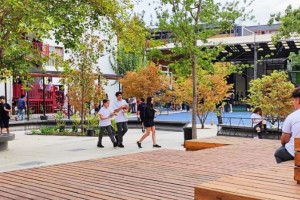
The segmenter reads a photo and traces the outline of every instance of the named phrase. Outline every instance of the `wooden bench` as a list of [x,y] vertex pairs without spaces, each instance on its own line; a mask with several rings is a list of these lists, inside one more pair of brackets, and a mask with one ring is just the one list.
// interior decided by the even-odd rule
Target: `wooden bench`
[[276,164],[274,160],[274,164],[270,163],[269,168],[267,166],[242,172],[240,172],[230,176],[224,176],[219,179],[201,184],[195,187],[195,200],[259,200],[263,199],[278,200],[292,200],[299,199],[300,195],[300,188],[292,179],[293,170],[291,169],[293,165],[293,161],[288,161],[280,164]]
[[300,184],[300,138],[295,138],[295,161],[294,176],[294,180],[297,181],[298,184]]
[[8,141],[14,140],[15,139],[15,135],[13,134],[0,134],[0,151],[6,150],[8,147]]

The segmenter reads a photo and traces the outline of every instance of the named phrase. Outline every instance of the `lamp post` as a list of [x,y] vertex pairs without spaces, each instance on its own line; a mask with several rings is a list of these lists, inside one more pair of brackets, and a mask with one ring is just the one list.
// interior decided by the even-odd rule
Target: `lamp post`
[[[254,65],[254,73],[253,78],[256,79],[257,77],[257,57],[259,45],[256,42],[256,34],[255,32],[244,27],[243,26],[243,30],[245,30],[253,34],[254,38],[253,48],[254,54],[254,61],[253,59]],[[244,33],[243,34],[244,36]]]

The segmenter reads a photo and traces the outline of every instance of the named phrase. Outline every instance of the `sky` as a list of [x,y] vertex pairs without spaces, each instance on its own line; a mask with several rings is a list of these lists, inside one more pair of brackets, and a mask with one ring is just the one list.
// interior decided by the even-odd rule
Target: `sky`
[[[292,5],[293,8],[299,8],[300,6],[300,0],[254,0],[253,4],[247,9],[251,10],[253,10],[252,14],[254,15],[257,22],[248,21],[244,22],[236,22],[240,25],[255,25],[260,24],[262,25],[267,24],[271,14],[280,12],[283,13],[285,9],[288,5]],[[134,13],[135,12],[140,13],[145,10],[145,14],[144,19],[146,23],[147,26],[150,26],[151,16],[150,18],[151,15],[155,16],[155,14],[153,2],[157,2],[159,0],[141,0],[141,2],[135,5]],[[220,1],[215,1],[218,2],[225,2],[225,0],[218,0]],[[150,3],[151,5],[148,4]]]

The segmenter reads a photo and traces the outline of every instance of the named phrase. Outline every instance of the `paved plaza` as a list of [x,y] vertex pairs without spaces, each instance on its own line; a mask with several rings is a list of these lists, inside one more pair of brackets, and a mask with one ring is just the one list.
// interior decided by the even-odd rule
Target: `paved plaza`
[[[142,135],[141,129],[129,129],[124,138],[125,149],[117,148],[113,148],[112,144],[109,137],[103,137],[103,144],[105,148],[96,148],[98,137],[85,137],[63,136],[26,135],[24,131],[14,131],[13,133],[16,135],[15,140],[9,142],[7,151],[0,152],[0,172],[16,170],[49,165],[77,161],[115,156],[129,154],[139,152],[152,151],[159,150],[152,147],[152,142],[150,136],[142,143],[143,149],[138,149],[136,142]],[[173,132],[157,130],[157,143],[162,146],[162,149],[171,149],[184,150],[183,145],[183,132]],[[217,132],[217,127],[208,125],[207,124],[206,129],[198,129],[198,138],[201,138],[215,136]]]

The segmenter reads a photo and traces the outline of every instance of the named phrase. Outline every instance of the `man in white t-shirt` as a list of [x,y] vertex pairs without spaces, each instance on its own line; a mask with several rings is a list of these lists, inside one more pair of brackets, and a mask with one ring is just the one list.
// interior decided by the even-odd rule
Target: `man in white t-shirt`
[[114,112],[117,113],[115,118],[116,122],[118,135],[117,137],[118,147],[123,148],[124,148],[123,141],[123,137],[127,131],[128,130],[127,123],[128,119],[127,118],[127,114],[129,107],[128,103],[123,99],[122,98],[122,92],[116,92],[116,96],[117,100],[114,104]]
[[117,143],[112,132],[111,125],[111,117],[115,116],[114,115],[114,113],[110,111],[109,107],[110,103],[111,102],[107,99],[104,99],[103,102],[103,108],[102,106],[99,112],[98,111],[100,122],[99,121],[100,130],[99,137],[97,146],[100,148],[104,148],[103,144],[102,146],[102,141],[103,133],[106,131],[112,142],[114,147],[118,146],[117,145]]
[[276,159],[276,162],[279,163],[290,160],[293,160],[295,155],[294,150],[294,138],[296,137],[300,137],[300,87],[296,87],[292,94],[293,101],[293,105],[295,109],[295,111],[289,115],[288,115],[283,124],[282,131],[281,142],[282,146],[276,150],[275,154],[274,155]]

